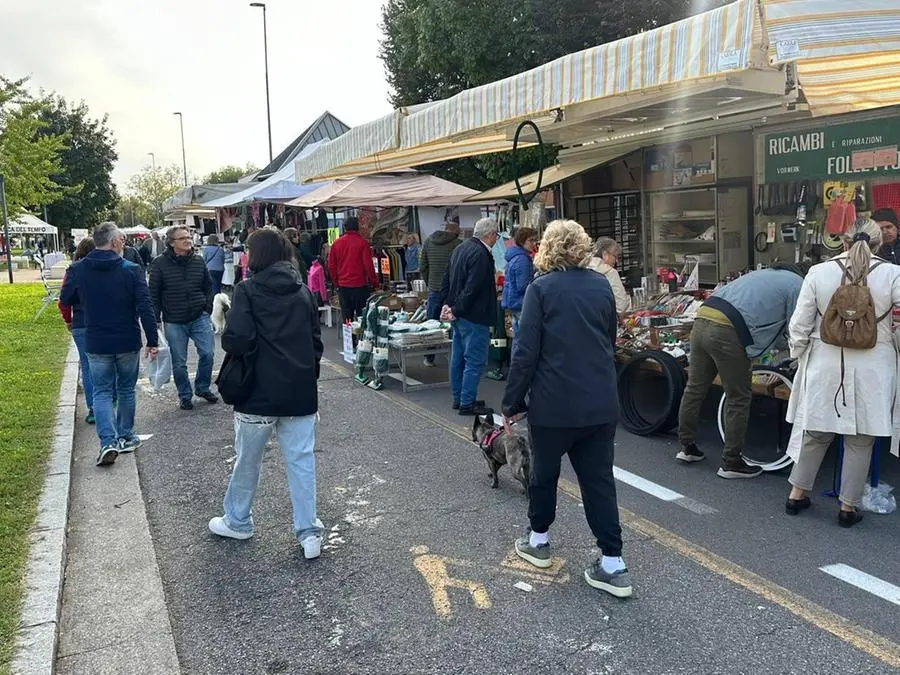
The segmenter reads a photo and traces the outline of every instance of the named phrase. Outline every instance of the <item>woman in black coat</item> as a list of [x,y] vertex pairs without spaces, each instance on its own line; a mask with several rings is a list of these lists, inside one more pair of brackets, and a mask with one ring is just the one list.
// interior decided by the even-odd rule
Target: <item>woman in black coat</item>
[[508,434],[514,417],[527,411],[532,443],[532,474],[529,487],[530,534],[515,543],[517,555],[540,568],[552,566],[548,534],[555,517],[557,488],[562,457],[567,454],[579,480],[585,515],[603,555],[584,571],[587,584],[621,598],[632,595],[631,579],[621,557],[622,547],[613,465],[618,406],[614,353],[617,325],[617,313],[612,289],[606,278],[587,267],[592,255],[592,240],[575,221],[555,221],[547,227],[534,263],[541,275],[531,283],[526,291],[503,404],[504,425]]
[[282,233],[272,228],[253,232],[246,244],[252,277],[236,287],[222,340],[223,349],[229,354],[250,361],[250,388],[235,407],[235,449],[237,457],[224,501],[224,516],[211,519],[208,529],[220,536],[246,540],[253,535],[252,506],[266,445],[273,431],[277,432],[286,467],[293,509],[293,529],[308,559],[319,557],[323,527],[316,515],[316,484],[314,451],[317,413],[317,382],[323,349],[317,305],[310,291],[302,282],[293,261],[293,249]]

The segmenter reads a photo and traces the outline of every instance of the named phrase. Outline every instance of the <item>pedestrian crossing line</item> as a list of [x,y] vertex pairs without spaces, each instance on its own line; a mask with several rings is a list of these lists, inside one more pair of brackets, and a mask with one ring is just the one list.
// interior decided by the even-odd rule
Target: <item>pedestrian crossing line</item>
[[900,587],[848,565],[839,563],[823,566],[818,569],[833,577],[896,605],[900,606]]
[[[861,651],[895,668],[900,668],[900,645],[849,620],[701,546],[694,544],[674,533],[626,509],[619,507],[621,523],[630,529],[651,539],[712,572],[772,603],[777,605],[813,626],[828,633]],[[559,490],[581,503],[580,487],[565,479],[559,479]]]
[[[841,616],[701,546],[694,544],[674,533],[620,506],[619,510],[621,523],[630,529],[651,539],[719,576],[782,608],[813,626],[828,633],[859,650],[895,668],[900,668],[900,645]],[[466,440],[470,440],[469,431],[451,424],[432,412],[388,392],[376,390],[374,393]],[[560,492],[583,504],[579,486],[561,477],[558,484]],[[351,375],[346,369],[323,358],[322,363],[347,376]]]

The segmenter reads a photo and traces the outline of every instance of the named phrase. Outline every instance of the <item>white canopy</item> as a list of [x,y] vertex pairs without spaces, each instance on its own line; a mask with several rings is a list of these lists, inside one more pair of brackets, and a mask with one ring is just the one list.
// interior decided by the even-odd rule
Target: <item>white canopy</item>
[[123,234],[128,235],[150,235],[152,230],[142,225],[136,225],[138,226],[122,228]]
[[27,213],[23,213],[15,219],[9,220],[9,230],[10,234],[47,235],[54,235],[58,233],[57,228],[44,221],[37,217]]
[[372,175],[333,181],[309,193],[291,201],[286,205],[305,208],[322,207],[387,207],[410,206],[450,206],[464,204],[466,199],[478,195],[477,191],[432,175],[407,171],[401,173]]

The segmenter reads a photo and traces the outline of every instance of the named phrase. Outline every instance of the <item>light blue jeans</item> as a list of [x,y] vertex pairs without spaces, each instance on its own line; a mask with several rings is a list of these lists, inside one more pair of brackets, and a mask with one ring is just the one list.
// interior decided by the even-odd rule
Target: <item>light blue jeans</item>
[[235,443],[236,459],[224,500],[224,519],[229,528],[239,532],[253,532],[252,505],[259,482],[265,449],[273,431],[277,431],[278,439],[284,458],[293,511],[293,531],[298,540],[311,536],[321,536],[324,529],[316,514],[316,483],[314,449],[316,434],[316,416],[292,417],[266,417],[235,412]]
[[[215,349],[215,341],[210,316],[204,313],[192,322],[184,324],[165,323],[165,336],[172,358],[173,376],[180,400],[192,400],[194,391],[199,394],[210,391]],[[198,363],[194,386],[196,390],[192,390],[187,365],[189,339],[193,340],[198,354]]]
[[477,398],[478,386],[487,361],[490,339],[490,328],[464,319],[457,319],[453,324],[451,360],[451,390],[453,402],[465,406],[471,406]]
[[[120,439],[132,440],[136,402],[135,390],[139,367],[139,351],[111,355],[88,354],[94,390],[93,401],[96,423],[96,429],[100,442],[101,449],[115,444]],[[113,398],[117,398],[117,410],[113,411]]]
[[76,345],[79,356],[82,379],[82,384],[84,392],[86,404],[89,411],[93,411],[93,383],[91,375],[90,365],[86,348],[86,328],[73,328],[71,332],[74,341]]

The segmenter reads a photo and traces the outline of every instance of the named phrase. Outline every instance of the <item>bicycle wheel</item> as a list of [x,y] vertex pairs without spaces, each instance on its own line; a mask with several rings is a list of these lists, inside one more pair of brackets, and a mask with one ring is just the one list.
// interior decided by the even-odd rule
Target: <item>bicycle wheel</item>
[[[791,465],[793,461],[786,453],[791,432],[792,425],[785,421],[787,402],[785,394],[789,395],[792,387],[792,381],[783,371],[767,366],[753,366],[752,371],[752,379],[755,389],[762,385],[772,394],[766,395],[754,395],[751,405],[751,424],[744,444],[743,457],[748,464],[758,466],[767,472],[778,471]],[[725,410],[726,396],[724,391],[718,404],[717,421],[721,440],[725,441]],[[774,429],[775,439],[771,438]]]

